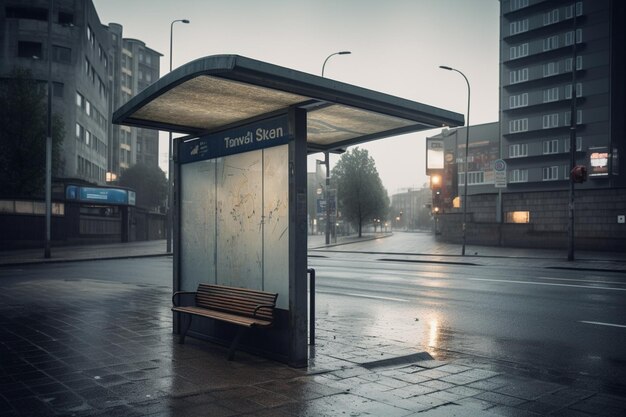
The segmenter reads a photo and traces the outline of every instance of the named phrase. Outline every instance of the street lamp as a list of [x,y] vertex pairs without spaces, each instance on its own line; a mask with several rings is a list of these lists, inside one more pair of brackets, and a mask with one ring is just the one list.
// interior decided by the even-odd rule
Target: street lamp
[[468,171],[468,161],[469,139],[469,131],[470,127],[469,123],[470,113],[470,84],[466,76],[460,71],[454,68],[447,66],[439,66],[439,68],[459,73],[464,78],[467,85],[468,95],[467,109],[466,128],[465,158],[464,188],[463,205],[462,241],[462,256],[465,256],[466,238],[466,223],[467,211]]
[[332,56],[339,55],[344,55],[351,54],[351,51],[341,51],[329,55],[325,60],[323,64],[322,69],[321,76],[324,77],[324,72],[325,66],[327,62]]
[[49,0],[48,20],[47,31],[48,41],[47,48],[47,89],[48,93],[47,100],[47,127],[45,165],[45,216],[44,251],[44,258],[51,258],[51,214],[52,208],[51,197],[52,157],[52,67],[52,29],[53,7],[53,0]]
[[[169,253],[172,249],[172,219],[173,187],[173,160],[172,156],[173,152],[172,135],[172,131],[169,132],[168,151],[168,197],[167,201],[166,232],[166,251]],[[190,20],[186,19],[176,19],[171,22],[170,29],[170,42],[169,65],[169,70],[171,73],[173,60],[172,61],[173,43],[173,29],[174,23],[179,22],[186,24],[190,24]]]
[[[329,152],[324,150],[326,173],[326,188],[325,192],[326,196],[326,222],[325,243],[326,245],[330,244],[330,195],[329,188],[330,184],[329,157]],[[325,66],[327,62],[332,56],[339,55],[346,55],[351,54],[351,51],[340,51],[328,55],[324,61],[322,68],[321,76],[324,77]]]

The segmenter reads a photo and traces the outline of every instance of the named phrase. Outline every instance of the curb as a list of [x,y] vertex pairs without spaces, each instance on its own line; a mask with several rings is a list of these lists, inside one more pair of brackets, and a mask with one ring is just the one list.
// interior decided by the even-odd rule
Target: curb
[[83,262],[103,260],[130,259],[172,256],[172,253],[162,253],[158,254],[127,255],[115,256],[100,257],[80,258],[47,259],[14,262],[4,263],[0,263],[0,268],[20,266],[25,266],[45,264],[52,264],[76,262]]

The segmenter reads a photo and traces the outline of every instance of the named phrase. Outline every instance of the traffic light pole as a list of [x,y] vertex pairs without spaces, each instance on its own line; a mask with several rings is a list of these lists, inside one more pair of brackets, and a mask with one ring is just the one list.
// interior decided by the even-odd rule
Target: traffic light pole
[[576,165],[576,136],[577,114],[577,102],[576,75],[577,67],[576,63],[577,55],[577,49],[576,22],[577,18],[576,13],[576,5],[574,1],[572,13],[573,17],[572,56],[572,84],[571,89],[572,95],[571,99],[570,122],[570,165],[569,194],[568,217],[568,250],[567,261],[575,261],[574,246],[575,233],[574,229],[575,201],[575,184],[573,176],[571,172]]

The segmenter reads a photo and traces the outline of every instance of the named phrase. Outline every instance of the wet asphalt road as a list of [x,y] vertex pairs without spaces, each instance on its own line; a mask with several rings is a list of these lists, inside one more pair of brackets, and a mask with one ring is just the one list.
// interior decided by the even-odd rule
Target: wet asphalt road
[[[440,358],[452,357],[457,354],[472,354],[492,360],[499,360],[544,372],[552,372],[572,378],[594,379],[600,390],[625,393],[626,369],[626,273],[552,270],[532,264],[476,266],[402,262],[385,260],[389,257],[372,254],[326,252],[310,258],[309,265],[317,270],[317,303],[318,317],[365,317],[370,325],[358,330],[373,336],[407,342]],[[0,269],[0,279],[25,281],[50,278],[111,280],[171,288],[171,257],[65,263]]]

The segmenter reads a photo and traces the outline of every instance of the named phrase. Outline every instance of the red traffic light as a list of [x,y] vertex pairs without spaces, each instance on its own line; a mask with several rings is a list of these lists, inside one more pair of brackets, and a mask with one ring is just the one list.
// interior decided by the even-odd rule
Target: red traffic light
[[570,172],[570,179],[575,183],[582,183],[586,181],[587,179],[587,171],[586,166],[582,165],[576,165]]

